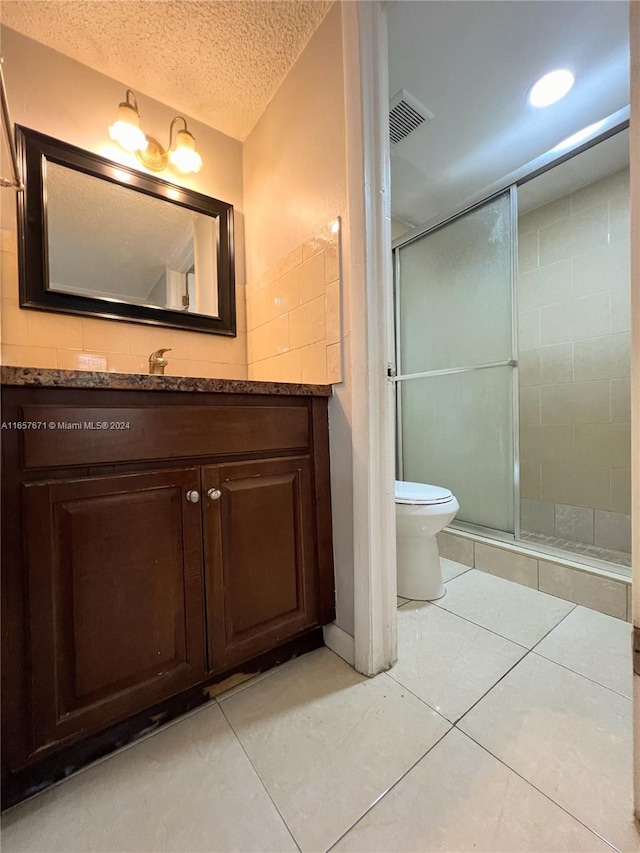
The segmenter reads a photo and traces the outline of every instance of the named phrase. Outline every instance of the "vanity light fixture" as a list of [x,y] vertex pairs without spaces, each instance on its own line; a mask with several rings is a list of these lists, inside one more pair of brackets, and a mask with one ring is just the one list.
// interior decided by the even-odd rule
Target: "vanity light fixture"
[[117,120],[109,128],[110,137],[117,142],[126,150],[131,152],[144,151],[147,147],[147,139],[140,127],[140,118],[135,94],[128,88],[126,92],[125,101],[119,104]]
[[[170,162],[183,173],[199,172],[202,166],[202,159],[195,147],[195,139],[188,129],[187,122],[183,116],[177,116],[171,121],[169,135],[169,145],[166,150],[159,141],[145,134],[139,126],[140,119],[135,94],[128,88],[126,95],[126,100],[119,105],[117,121],[109,127],[110,136],[124,148],[135,153],[138,160],[148,169],[155,172],[163,171]],[[176,132],[174,141],[174,132],[177,122],[184,122],[184,127]]]
[[566,69],[557,69],[546,74],[537,80],[531,88],[529,92],[528,99],[531,106],[539,108],[550,106],[566,96],[573,86],[575,81],[573,73]]

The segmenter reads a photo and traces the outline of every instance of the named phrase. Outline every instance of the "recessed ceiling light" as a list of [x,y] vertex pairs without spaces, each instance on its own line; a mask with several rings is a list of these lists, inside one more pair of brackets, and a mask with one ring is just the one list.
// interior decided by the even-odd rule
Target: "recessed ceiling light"
[[528,98],[531,105],[535,107],[546,107],[558,101],[566,95],[574,85],[575,78],[571,71],[564,69],[558,69],[546,74],[537,81],[530,89]]
[[570,149],[576,146],[581,142],[592,136],[597,130],[605,124],[606,118],[586,127],[565,139],[553,148],[552,151],[561,151]]

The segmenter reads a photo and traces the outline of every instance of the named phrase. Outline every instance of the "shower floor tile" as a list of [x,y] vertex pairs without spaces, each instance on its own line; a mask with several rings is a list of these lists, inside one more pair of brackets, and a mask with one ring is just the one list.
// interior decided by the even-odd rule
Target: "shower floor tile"
[[631,554],[627,552],[600,548],[595,546],[560,538],[527,531],[521,531],[520,540],[532,542],[576,554],[627,567],[631,567]]

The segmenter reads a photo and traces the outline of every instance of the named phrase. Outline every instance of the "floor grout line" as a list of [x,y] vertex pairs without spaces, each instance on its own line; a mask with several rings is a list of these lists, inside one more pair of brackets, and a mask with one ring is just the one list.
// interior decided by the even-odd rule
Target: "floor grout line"
[[[482,574],[486,574],[491,577],[495,577],[514,585],[525,589],[529,589],[533,592],[538,592],[545,596],[561,601],[567,604],[572,605],[570,610],[538,640],[530,647],[521,642],[516,641],[509,637],[507,637],[492,629],[478,623],[469,618],[448,609],[442,605],[437,604],[442,599],[438,599],[428,603],[438,606],[442,610],[446,610],[453,615],[455,615],[462,619],[486,630],[508,641],[525,648],[530,652],[569,615],[573,612],[578,605],[575,603],[552,595],[548,593],[543,593],[539,590],[531,588],[505,578],[477,569]],[[461,575],[451,579],[453,582]],[[445,582],[446,587],[450,581]],[[401,607],[405,607],[404,603]]]
[[219,706],[225,720],[229,726],[251,766],[253,770],[278,814],[292,839],[299,853],[303,853],[297,840],[270,792],[264,780],[244,746],[238,734],[226,714],[221,704]]
[[543,796],[570,817],[602,841],[613,850],[621,853],[620,849],[613,844],[571,812],[538,787],[532,782],[494,753],[469,733],[461,729],[455,723],[454,727],[457,731],[464,735],[490,755],[502,765],[521,779],[529,786]]
[[392,674],[392,670],[388,670],[384,673],[387,675],[398,685],[421,702],[433,712],[446,721],[450,727],[454,727],[455,723],[427,702],[424,698],[420,696],[400,681]]
[[493,690],[497,687],[504,678],[525,660],[525,659],[541,641],[569,616],[575,607],[574,607],[551,629],[531,648],[526,650],[525,654],[498,679],[469,709],[459,718],[455,721],[454,726],[456,726],[469,712]]
[[435,601],[411,600],[402,605],[397,610],[404,609],[406,605],[411,603],[418,604],[436,606],[440,610],[445,612],[464,621],[490,633],[514,645],[529,651],[530,649],[522,643],[513,640],[501,634],[496,631],[478,623],[468,618],[454,612],[440,605]]
[[450,728],[439,737],[386,791],[381,794],[376,799],[338,839],[327,849],[326,853],[330,853],[341,840],[373,809],[430,753],[450,732],[454,728],[450,724]]
[[539,652],[539,651],[530,650],[537,656],[564,669],[565,670],[586,680],[595,685],[611,692],[616,695],[626,699],[631,702],[633,701],[632,697],[625,694],[579,672],[571,667],[561,663]]

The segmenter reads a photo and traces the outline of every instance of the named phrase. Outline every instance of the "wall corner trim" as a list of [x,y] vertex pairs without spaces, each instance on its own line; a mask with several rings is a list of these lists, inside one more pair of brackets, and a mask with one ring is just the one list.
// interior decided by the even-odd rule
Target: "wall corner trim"
[[355,659],[354,644],[354,638],[335,623],[332,623],[323,627],[324,642],[327,647],[353,667]]

